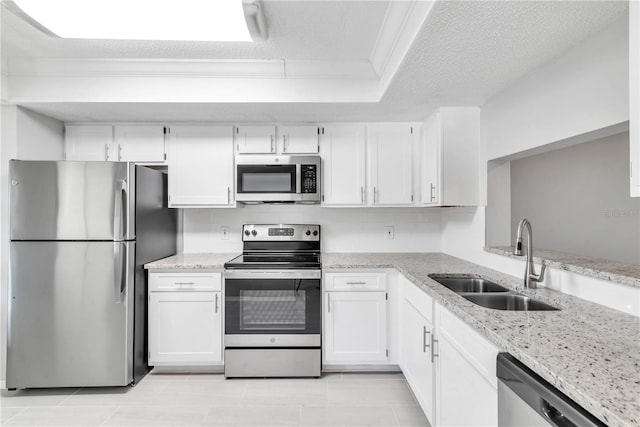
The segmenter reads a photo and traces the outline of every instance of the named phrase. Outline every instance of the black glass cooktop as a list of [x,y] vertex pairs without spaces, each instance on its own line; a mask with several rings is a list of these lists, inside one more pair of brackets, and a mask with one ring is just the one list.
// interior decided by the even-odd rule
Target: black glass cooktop
[[264,254],[243,254],[235,258],[224,264],[224,268],[235,269],[307,269],[320,268],[320,255],[317,253],[306,253],[302,254],[298,253],[266,253]]

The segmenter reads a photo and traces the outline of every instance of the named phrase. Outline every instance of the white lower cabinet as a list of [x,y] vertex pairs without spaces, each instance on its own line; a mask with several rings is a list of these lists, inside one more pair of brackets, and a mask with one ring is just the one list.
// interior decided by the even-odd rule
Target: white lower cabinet
[[406,379],[424,412],[432,424],[434,417],[434,377],[435,371],[432,361],[431,342],[433,334],[432,303],[431,298],[402,276],[401,281],[404,288],[404,296],[402,300],[402,331],[401,340],[402,352],[401,367]]
[[324,278],[325,287],[324,300],[324,308],[323,361],[324,365],[357,364],[386,364],[388,360],[387,329],[388,320],[387,313],[388,295],[386,291],[386,273],[325,273]]
[[149,276],[149,306],[148,310],[149,322],[148,342],[149,352],[149,366],[222,365],[222,344],[222,277],[220,272],[206,273],[159,273],[151,272]]
[[405,278],[400,278],[403,288],[402,311],[402,358],[401,367],[406,378],[431,424],[435,426],[497,426],[497,382],[495,369],[497,353],[501,350],[442,306],[435,302],[416,286]]

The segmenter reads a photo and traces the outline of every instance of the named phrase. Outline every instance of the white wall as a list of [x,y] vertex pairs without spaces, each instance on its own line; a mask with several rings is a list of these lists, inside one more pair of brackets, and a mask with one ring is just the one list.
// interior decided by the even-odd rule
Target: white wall
[[8,188],[9,188],[8,169],[10,159],[35,160],[58,160],[62,159],[64,147],[63,123],[45,116],[12,105],[4,104],[1,108],[0,181],[0,321],[1,325],[0,336],[0,381],[5,381],[7,316],[9,229]]
[[511,87],[491,99],[482,109],[482,134],[486,147],[486,159],[494,159],[542,146],[629,120],[628,49],[628,18],[626,14],[601,32],[596,34],[570,49],[564,54],[531,73]]
[[[603,31],[590,37],[489,100],[482,108],[481,182],[483,190],[482,199],[486,201],[487,161],[513,155],[525,151],[532,150],[605,128],[615,127],[628,119],[628,28],[626,15]],[[485,207],[472,208],[450,208],[442,210],[442,252],[518,277],[524,273],[524,261],[484,252],[485,238]],[[640,315],[640,290],[568,272],[561,272],[551,269],[543,285],[629,313]]]
[[[436,208],[324,208],[319,206],[291,205],[284,206],[272,205],[249,205],[242,208],[230,209],[183,209],[183,252],[242,252],[241,226],[246,223],[308,223],[321,225],[321,243],[323,252],[427,252],[440,251],[440,210]],[[222,240],[220,229],[223,225],[230,227],[230,240]],[[394,239],[390,240],[385,239],[385,226],[394,226]]]
[[510,236],[514,236],[519,221],[526,216],[533,225],[535,247],[628,263],[640,264],[640,199],[629,197],[628,183],[629,175],[629,132],[624,133],[512,161],[511,166],[511,221]]

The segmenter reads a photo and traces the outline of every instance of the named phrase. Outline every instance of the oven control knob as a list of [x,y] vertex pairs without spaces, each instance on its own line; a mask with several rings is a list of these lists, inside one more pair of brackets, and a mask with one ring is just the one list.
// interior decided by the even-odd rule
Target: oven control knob
[[257,231],[256,230],[252,230],[251,232],[252,236],[256,236],[257,235]]
[[244,233],[247,237],[248,236],[250,235],[250,231],[249,230],[245,230]]
[[310,230],[306,230],[305,234],[306,236],[310,236],[311,234]]
[[318,231],[316,230],[313,231],[313,236],[317,236],[318,235]]

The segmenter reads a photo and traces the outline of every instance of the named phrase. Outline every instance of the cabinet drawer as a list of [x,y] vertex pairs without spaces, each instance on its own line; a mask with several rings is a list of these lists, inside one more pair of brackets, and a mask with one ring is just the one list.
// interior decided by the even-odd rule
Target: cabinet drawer
[[149,291],[178,291],[201,290],[208,290],[221,291],[222,287],[222,273],[218,272],[211,272],[207,273],[149,273]]
[[325,273],[324,277],[325,285],[325,290],[330,291],[338,291],[377,290],[382,291],[386,290],[386,273],[373,272],[371,273]]

